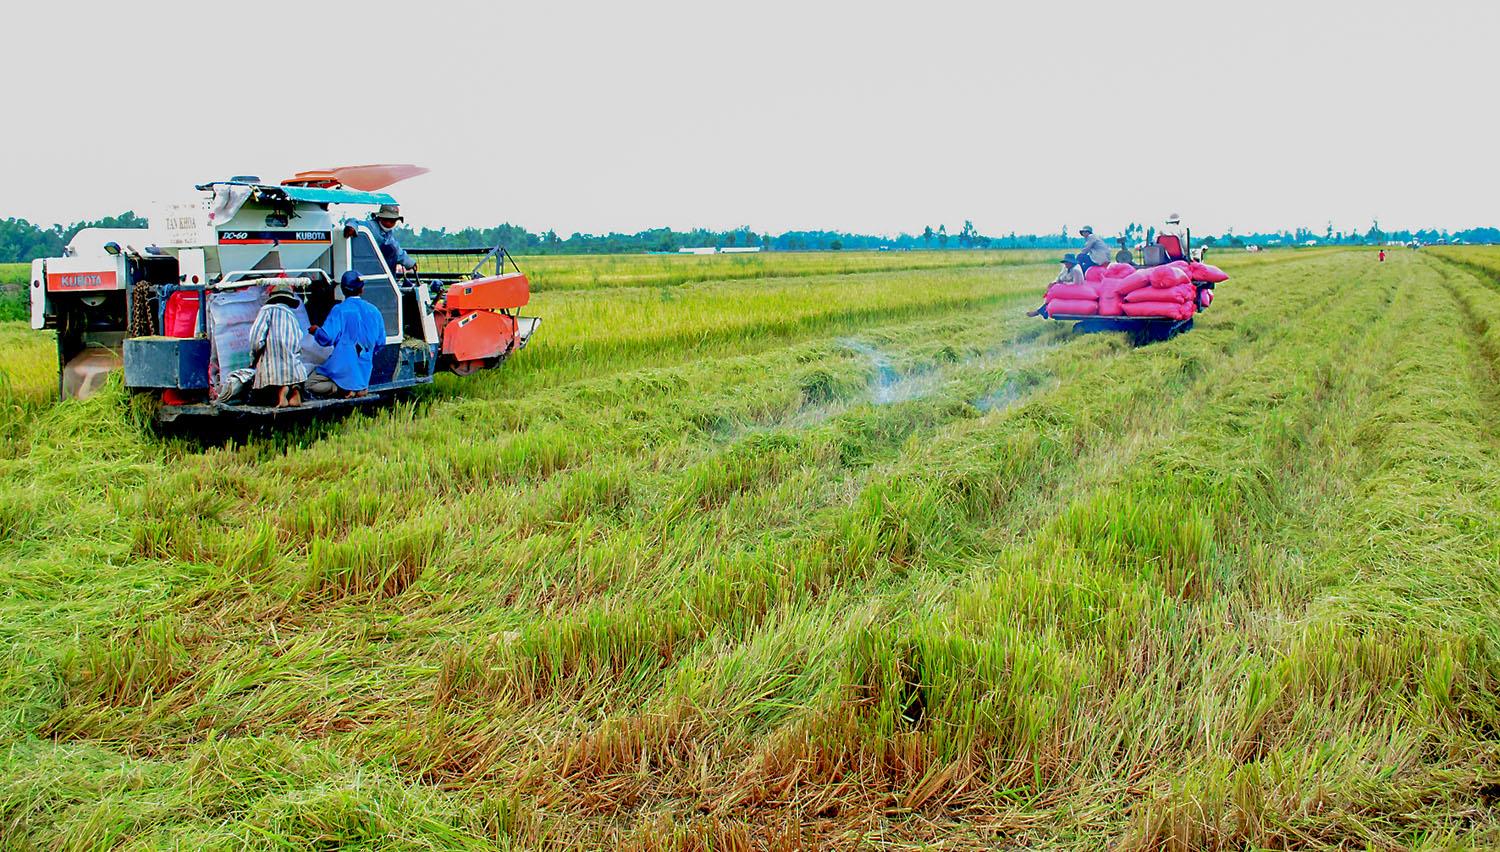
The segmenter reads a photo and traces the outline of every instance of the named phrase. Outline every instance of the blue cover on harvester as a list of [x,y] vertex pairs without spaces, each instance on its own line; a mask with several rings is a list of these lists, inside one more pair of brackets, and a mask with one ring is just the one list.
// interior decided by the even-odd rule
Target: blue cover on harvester
[[198,190],[210,190],[217,185],[229,185],[248,186],[254,188],[258,196],[275,199],[285,198],[289,200],[323,204],[359,204],[372,205],[395,204],[395,198],[387,193],[358,191],[345,188],[328,188],[245,183],[230,181],[217,181],[197,186]]
[[334,203],[380,205],[396,203],[393,196],[382,192],[368,192],[346,189],[334,189],[314,187],[297,187],[290,186],[272,188],[281,191],[291,200],[318,203]]

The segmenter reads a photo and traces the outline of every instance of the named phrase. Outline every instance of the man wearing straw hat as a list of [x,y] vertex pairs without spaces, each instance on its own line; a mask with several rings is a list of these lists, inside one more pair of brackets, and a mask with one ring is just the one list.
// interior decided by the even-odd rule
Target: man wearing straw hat
[[255,360],[253,389],[274,388],[277,393],[276,408],[301,405],[301,386],[308,376],[300,354],[300,344],[305,333],[295,310],[300,303],[291,288],[285,283],[271,284],[266,301],[258,313],[250,329],[251,350]]

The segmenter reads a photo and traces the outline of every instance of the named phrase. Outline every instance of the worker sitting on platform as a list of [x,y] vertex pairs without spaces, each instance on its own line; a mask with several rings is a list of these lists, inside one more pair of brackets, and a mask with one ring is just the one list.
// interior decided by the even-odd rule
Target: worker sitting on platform
[[[1077,256],[1072,253],[1066,253],[1062,259],[1062,266],[1052,284],[1080,284],[1084,283],[1083,271],[1078,263]],[[1028,313],[1027,316],[1038,316],[1043,314],[1045,309],[1045,300],[1043,305]]]
[[1077,255],[1077,260],[1082,272],[1086,273],[1088,269],[1094,266],[1106,266],[1110,261],[1110,252],[1105,242],[1094,233],[1093,227],[1087,225],[1080,229],[1079,234],[1085,241],[1083,248]]
[[379,310],[361,297],[365,284],[357,272],[350,270],[343,274],[340,283],[344,299],[333,307],[322,325],[310,327],[317,344],[334,349],[327,359],[308,377],[305,386],[309,392],[322,396],[362,397],[366,395],[373,367],[373,354],[385,341],[384,321]]
[[1077,255],[1069,253],[1064,255],[1061,268],[1053,283],[1068,284],[1080,284],[1084,282],[1083,269],[1079,264]]
[[276,408],[301,405],[300,385],[307,379],[307,371],[300,354],[300,344],[305,332],[295,310],[299,303],[291,288],[285,284],[273,284],[266,299],[250,328],[250,342],[254,366],[253,389],[274,388],[277,394]]

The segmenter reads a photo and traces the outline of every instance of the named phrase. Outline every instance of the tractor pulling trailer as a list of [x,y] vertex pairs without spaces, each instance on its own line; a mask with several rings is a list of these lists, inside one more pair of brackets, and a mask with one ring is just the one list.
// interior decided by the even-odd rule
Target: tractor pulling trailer
[[[396,201],[380,189],[425,169],[403,166],[369,166],[302,173],[277,185],[243,177],[200,184],[196,200],[162,206],[147,229],[84,229],[70,243],[63,257],[34,260],[30,282],[31,328],[56,330],[61,398],[83,398],[96,391],[107,373],[122,367],[127,390],[158,397],[157,422],[276,416],[292,412],[362,405],[432,381],[440,369],[463,375],[496,366],[525,345],[541,320],[517,313],[529,300],[529,283],[502,248],[407,252],[435,261],[479,258],[471,269],[397,277],[378,248],[369,218],[344,220],[342,216]],[[242,395],[219,398],[231,378],[253,366],[248,329],[273,284],[290,285],[300,298],[299,316],[304,325],[320,325],[342,294],[336,283],[347,270],[357,271],[366,283],[362,296],[379,310],[385,326],[385,343],[375,352],[368,396],[349,399],[319,399],[291,409],[272,409]],[[302,345],[304,359],[312,370],[328,354],[307,334]]]

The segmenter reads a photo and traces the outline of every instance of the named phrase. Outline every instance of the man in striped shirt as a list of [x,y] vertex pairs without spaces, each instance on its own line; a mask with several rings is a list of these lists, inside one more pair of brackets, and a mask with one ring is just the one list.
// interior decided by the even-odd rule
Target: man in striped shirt
[[301,405],[301,385],[307,378],[307,371],[300,354],[300,345],[305,332],[294,310],[299,303],[291,288],[284,284],[276,284],[271,287],[266,301],[260,310],[250,329],[250,342],[255,365],[253,389],[275,388],[277,395],[276,408]]

